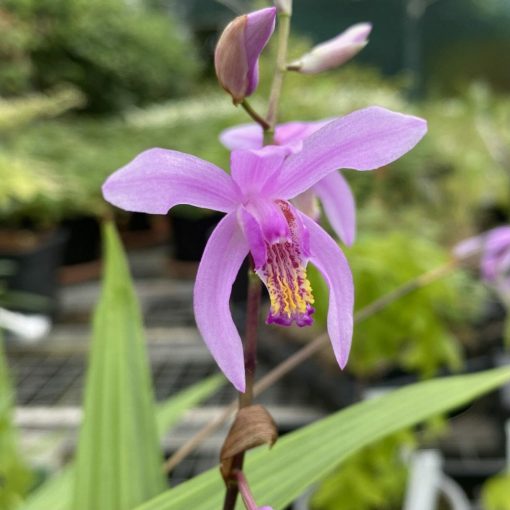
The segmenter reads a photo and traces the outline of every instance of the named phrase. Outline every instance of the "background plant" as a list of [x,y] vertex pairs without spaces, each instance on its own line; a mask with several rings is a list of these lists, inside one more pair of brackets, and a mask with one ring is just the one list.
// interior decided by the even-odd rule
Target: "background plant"
[[118,0],[101,1],[65,0],[7,0],[3,5],[1,12],[7,30],[1,32],[0,42],[10,66],[10,72],[0,75],[0,94],[25,93],[35,90],[43,90],[65,82],[71,83],[84,92],[87,98],[87,109],[96,112],[114,111],[126,106],[182,95],[190,90],[199,68],[194,47],[188,35],[166,11],[164,16],[156,11],[147,9],[141,3],[134,6]]

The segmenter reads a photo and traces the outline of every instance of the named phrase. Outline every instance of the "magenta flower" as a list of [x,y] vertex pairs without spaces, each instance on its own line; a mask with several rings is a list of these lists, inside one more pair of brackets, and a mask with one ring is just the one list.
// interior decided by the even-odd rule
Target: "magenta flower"
[[[355,200],[351,190],[346,180],[340,172],[332,172],[293,200],[294,205],[311,217],[318,220],[320,212],[316,205],[317,196],[321,202],[329,222],[339,239],[349,246],[354,242],[356,229],[356,217]],[[274,140],[277,145],[287,146],[291,152],[299,152],[302,146],[303,139],[327,124],[332,120],[327,121],[307,122],[291,122],[276,126]],[[220,140],[224,146],[231,150],[240,149],[253,149],[260,148],[263,143],[263,130],[258,124],[245,124],[224,130],[220,135]]]
[[314,300],[306,272],[308,260],[316,265],[324,277],[330,292],[327,328],[338,363],[345,367],[351,344],[353,320],[353,286],[351,273],[344,255],[333,239],[311,219],[296,209],[289,201],[315,184],[338,168],[368,170],[388,164],[413,148],[426,132],[426,123],[421,119],[374,107],[358,111],[328,124],[303,140],[300,152],[291,155],[285,147],[271,146],[258,150],[237,150],[231,154],[231,176],[210,163],[190,155],[171,150],[150,149],[110,176],[103,186],[104,197],[113,204],[127,210],[163,215],[176,204],[187,204],[227,213],[211,234],[198,269],[194,292],[194,308],[197,325],[212,355],[223,372],[239,391],[244,391],[245,383],[242,342],[231,317],[229,302],[232,285],[244,258],[251,252],[255,270],[267,288],[270,298],[270,309],[267,322],[288,326],[294,323],[300,326],[311,324]]
[[362,50],[368,44],[368,37],[372,29],[371,23],[359,23],[350,27],[332,39],[318,45],[299,59],[289,65],[289,69],[298,71],[307,74],[315,74],[341,66]]
[[219,82],[226,91],[232,95],[234,104],[240,103],[257,89],[258,81],[258,61],[261,53],[271,36],[275,27],[276,7],[270,7],[237,17],[227,25],[217,44],[215,52],[215,69]]

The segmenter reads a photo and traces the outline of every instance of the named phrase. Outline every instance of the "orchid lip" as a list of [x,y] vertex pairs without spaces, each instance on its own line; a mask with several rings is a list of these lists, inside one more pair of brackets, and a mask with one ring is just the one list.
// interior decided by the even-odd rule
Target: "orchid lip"
[[311,286],[306,274],[307,254],[306,230],[302,224],[296,211],[289,203],[283,200],[276,200],[275,204],[282,212],[286,220],[288,228],[288,236],[275,242],[265,242],[266,260],[256,271],[268,290],[271,303],[269,314],[266,320],[267,324],[277,324],[288,327],[294,323],[301,327],[310,325],[314,322],[312,316],[315,310],[312,305],[314,301]]

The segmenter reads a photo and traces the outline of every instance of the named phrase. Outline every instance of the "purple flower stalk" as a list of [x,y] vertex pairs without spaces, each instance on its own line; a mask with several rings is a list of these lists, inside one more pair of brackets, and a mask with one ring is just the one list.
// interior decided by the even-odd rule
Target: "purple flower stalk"
[[267,506],[259,507],[256,503],[252,494],[247,480],[242,471],[236,471],[235,475],[237,479],[239,490],[246,508],[246,510],[273,510],[272,507]]
[[[355,200],[351,190],[346,180],[340,172],[332,172],[293,200],[294,205],[311,217],[318,220],[320,213],[316,203],[318,198],[322,204],[326,217],[339,239],[349,246],[354,242],[356,229],[356,219]],[[277,145],[287,146],[289,150],[296,153],[301,150],[303,139],[327,124],[332,120],[312,122],[290,122],[276,126],[274,140]],[[263,146],[263,130],[258,124],[245,124],[224,130],[220,135],[220,140],[224,146],[231,150],[240,149],[256,149]]]
[[300,326],[311,324],[314,300],[306,272],[307,262],[311,261],[321,272],[329,288],[329,304],[327,328],[338,363],[343,368],[346,364],[351,344],[353,321],[353,284],[350,270],[344,255],[334,240],[314,221],[294,207],[289,201],[313,186],[339,168],[370,170],[388,164],[412,149],[426,132],[426,122],[418,118],[397,113],[376,106],[358,111],[329,123],[303,140],[301,151],[292,154],[287,147],[269,146],[259,150],[237,150],[232,152],[230,176],[215,165],[190,155],[166,149],[149,149],[109,177],[103,186],[105,200],[126,210],[164,215],[173,205],[186,204],[227,213],[211,234],[198,269],[194,292],[194,308],[197,325],[212,355],[223,372],[238,390],[244,392],[245,382],[242,341],[233,322],[229,306],[232,285],[245,257],[251,252],[255,271],[268,289],[271,303],[267,322],[288,326],[294,323]]
[[231,95],[235,104],[239,104],[256,90],[258,83],[258,61],[261,53],[274,31],[275,26],[276,8],[270,7],[237,17],[225,28],[217,44],[215,52],[215,68],[218,80],[224,89]]

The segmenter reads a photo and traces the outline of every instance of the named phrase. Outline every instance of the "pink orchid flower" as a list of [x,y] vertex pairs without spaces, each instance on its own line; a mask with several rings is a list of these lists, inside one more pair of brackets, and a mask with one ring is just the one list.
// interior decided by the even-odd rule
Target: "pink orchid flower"
[[464,258],[481,251],[480,269],[482,277],[486,282],[492,285],[505,302],[510,302],[510,226],[506,225],[492,229],[480,235],[465,240],[458,244],[454,249],[454,253],[457,257]]
[[303,140],[301,150],[291,155],[285,147],[269,146],[259,150],[235,150],[231,156],[231,176],[212,164],[193,156],[172,150],[156,149],[147,150],[109,177],[103,185],[103,194],[107,201],[126,210],[164,215],[174,205],[185,204],[212,209],[226,213],[211,235],[199,266],[194,291],[194,310],[198,328],[212,355],[225,375],[239,391],[245,391],[245,380],[242,341],[232,319],[229,302],[233,282],[246,256],[251,253],[256,273],[267,287],[271,302],[267,322],[288,325],[295,323],[300,326],[312,324],[313,296],[305,270],[309,260],[318,267],[329,288],[329,305],[327,327],[337,361],[342,368],[346,365],[351,343],[353,323],[353,285],[351,273],[345,257],[335,241],[314,221],[296,209],[289,201],[339,168],[370,170],[388,164],[412,149],[426,133],[426,122],[422,119],[397,113],[377,107],[357,111],[329,123]]
[[236,18],[227,25],[218,42],[215,51],[215,68],[218,80],[224,89],[231,94],[235,105],[241,102],[249,96],[256,90],[259,78],[258,63],[260,55],[274,31],[275,25],[276,7],[269,7]]
[[[320,212],[316,205],[317,197],[322,204],[326,217],[339,239],[349,246],[354,243],[356,230],[356,215],[355,200],[348,183],[340,172],[332,172],[311,187],[292,201],[299,209],[315,219],[319,220]],[[306,122],[290,122],[276,126],[274,140],[277,145],[287,146],[291,152],[300,152],[303,139],[328,124],[331,120],[326,121]],[[261,147],[263,143],[263,130],[258,124],[244,124],[224,130],[220,135],[220,140],[224,146],[230,150],[241,149],[256,149]]]

